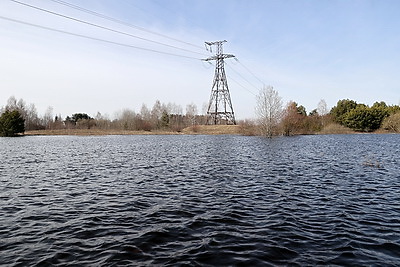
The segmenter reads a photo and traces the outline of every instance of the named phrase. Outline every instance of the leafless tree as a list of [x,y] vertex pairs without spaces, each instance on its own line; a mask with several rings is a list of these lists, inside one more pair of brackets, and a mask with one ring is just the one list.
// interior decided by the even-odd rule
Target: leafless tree
[[50,129],[52,125],[53,121],[53,107],[49,106],[46,110],[44,115],[43,118],[43,125],[47,128],[45,129]]
[[98,111],[95,117],[96,125],[97,128],[102,129],[110,129],[111,127],[111,122],[107,115],[104,115],[99,112]]
[[282,117],[282,99],[276,90],[274,90],[272,86],[264,86],[260,91],[257,97],[256,109],[256,113],[260,127],[261,132],[264,136],[271,137],[275,134],[280,121]]
[[36,130],[41,128],[40,123],[39,116],[38,118],[37,110],[34,104],[30,104],[27,108],[26,110],[25,125],[26,130]]
[[135,112],[133,110],[129,109],[123,109],[117,116],[117,118],[115,122],[114,123],[117,128],[123,130],[136,130],[137,128],[136,121],[137,117]]
[[142,120],[149,121],[151,118],[151,113],[149,109],[146,104],[142,104],[141,110],[140,111],[140,115]]
[[159,100],[155,100],[157,101],[155,102],[151,111],[151,115],[152,119],[156,121],[161,118],[163,110],[163,107],[160,101]]
[[13,96],[11,96],[7,101],[6,109],[10,110],[14,110],[17,109],[17,99]]
[[163,108],[163,106],[159,100],[156,100],[156,101],[153,106],[151,112],[151,123],[154,128],[158,128],[160,125],[160,121],[164,111],[165,111],[165,104]]
[[166,109],[169,114],[182,115],[182,108],[179,104],[173,103],[169,103],[166,105]]
[[327,114],[328,112],[327,104],[325,100],[323,99],[321,99],[318,104],[317,111],[320,116],[323,116]]
[[193,103],[186,105],[186,118],[190,124],[191,125],[195,125],[196,123],[196,116],[198,112],[197,107],[194,103]]
[[321,123],[321,124],[323,128],[326,124],[328,113],[329,113],[326,101],[323,99],[322,98],[318,104],[317,110],[319,117],[320,115]]

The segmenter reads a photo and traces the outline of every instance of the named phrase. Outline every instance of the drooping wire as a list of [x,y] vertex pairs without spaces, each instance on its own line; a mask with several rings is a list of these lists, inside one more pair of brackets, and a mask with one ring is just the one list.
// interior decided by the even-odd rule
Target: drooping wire
[[202,60],[202,64],[203,62],[202,66],[206,69],[210,69],[213,65],[210,61],[206,61]]
[[121,43],[112,41],[89,36],[70,32],[45,26],[40,25],[27,22],[14,19],[1,16],[0,15],[0,19],[11,21],[17,23],[26,25],[38,28],[56,32],[65,34],[78,37],[102,42],[120,46],[137,49],[156,53],[162,54],[179,57],[192,59],[201,60],[201,59],[193,57],[175,54],[173,53],[165,52],[153,49],[145,48],[137,46]]
[[258,90],[261,89],[252,83],[237,71],[229,64],[228,65],[226,61],[225,60],[225,65],[226,65],[239,76],[249,84],[255,88],[256,89]]
[[[226,74],[226,75],[229,79],[230,80],[231,80],[250,93],[255,96],[256,96],[256,94],[240,83],[236,80],[231,77],[230,75]],[[211,63],[213,62],[208,61],[209,64],[215,67],[215,64]],[[226,64],[226,61],[223,62]]]
[[234,79],[229,75],[227,75],[228,78],[233,81],[241,87],[243,88],[250,93],[255,96],[256,96],[256,94],[248,89],[248,88],[243,85]]
[[116,30],[103,26],[89,22],[75,18],[58,13],[45,9],[35,6],[28,4],[15,0],[9,0],[16,3],[22,5],[41,11],[54,15],[61,17],[81,23],[95,27],[106,30],[116,33],[124,35],[138,39],[149,42],[168,47],[181,50],[184,51],[201,55],[205,55],[204,54],[175,46],[156,41],[145,38],[128,33]]
[[240,61],[238,60],[240,59],[235,58],[236,61],[239,62],[240,65],[244,68],[259,81],[264,85],[265,83],[260,79],[248,68]]
[[81,11],[98,17],[104,19],[124,25],[133,28],[149,33],[155,35],[174,41],[178,42],[194,47],[201,49],[204,47],[194,44],[174,38],[163,34],[152,31],[149,30],[142,27],[138,26],[132,24],[112,17],[84,8],[80,6],[76,5],[60,0],[48,0],[80,11]]

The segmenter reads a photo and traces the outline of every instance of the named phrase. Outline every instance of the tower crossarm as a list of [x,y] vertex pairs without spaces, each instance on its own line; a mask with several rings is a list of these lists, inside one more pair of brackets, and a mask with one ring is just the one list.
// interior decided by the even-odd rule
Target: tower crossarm
[[210,57],[206,59],[201,59],[204,61],[218,60],[221,59],[231,58],[235,57],[234,55],[230,54],[224,54],[220,55],[217,55]]

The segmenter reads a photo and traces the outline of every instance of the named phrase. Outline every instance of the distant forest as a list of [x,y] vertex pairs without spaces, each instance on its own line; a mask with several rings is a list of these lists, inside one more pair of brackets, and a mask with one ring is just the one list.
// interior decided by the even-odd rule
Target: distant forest
[[[70,129],[90,129],[113,130],[142,131],[154,131],[158,130],[178,132],[187,127],[194,127],[206,124],[207,116],[198,114],[198,110],[195,104],[188,104],[184,113],[181,106],[174,104],[164,104],[157,100],[151,108],[143,104],[139,112],[129,109],[124,109],[113,119],[108,118],[99,113],[92,117],[85,113],[76,113],[63,117],[59,115],[53,115],[53,108],[48,108],[43,116],[39,116],[34,104],[28,104],[22,99],[17,100],[13,95],[8,100],[5,106],[0,109],[0,135],[8,135],[6,129],[10,123],[11,114],[17,115],[14,111],[18,113],[23,121],[23,129],[19,125],[18,131]],[[377,102],[370,106],[348,99],[338,100],[337,105],[328,111],[325,101],[321,100],[317,108],[308,113],[304,107],[292,101],[288,103],[278,112],[279,116],[276,120],[273,135],[288,135],[326,133],[365,132],[381,131],[390,132],[400,132],[400,105],[388,105],[384,102]],[[251,135],[264,135],[261,125],[262,118],[243,120],[237,123],[246,130],[245,133]]]
[[5,106],[0,108],[0,115],[7,111],[18,111],[24,120],[25,131],[38,130],[73,129],[99,129],[106,130],[110,129],[117,130],[144,131],[163,130],[176,131],[180,131],[184,128],[195,125],[206,124],[206,116],[202,115],[198,115],[198,110],[196,104],[188,104],[184,113],[181,106],[169,103],[165,104],[157,100],[150,109],[144,103],[139,112],[129,109],[124,109],[116,115],[116,119],[111,119],[103,115],[99,112],[93,117],[85,113],[75,113],[64,117],[54,114],[52,106],[48,108],[43,116],[40,117],[34,104],[28,104],[22,99],[17,100],[13,95],[8,100]]

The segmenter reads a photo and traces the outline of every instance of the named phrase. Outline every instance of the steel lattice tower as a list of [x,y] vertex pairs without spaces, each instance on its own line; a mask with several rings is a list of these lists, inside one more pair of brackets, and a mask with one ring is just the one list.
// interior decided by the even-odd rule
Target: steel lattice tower
[[216,47],[216,54],[204,60],[207,61],[216,60],[215,74],[212,87],[211,94],[208,106],[207,115],[207,124],[236,124],[233,108],[231,100],[226,76],[224,66],[224,59],[229,58],[235,57],[234,55],[228,54],[223,54],[223,50],[222,46],[225,41],[208,42],[204,42],[209,48],[211,52],[214,44]]

